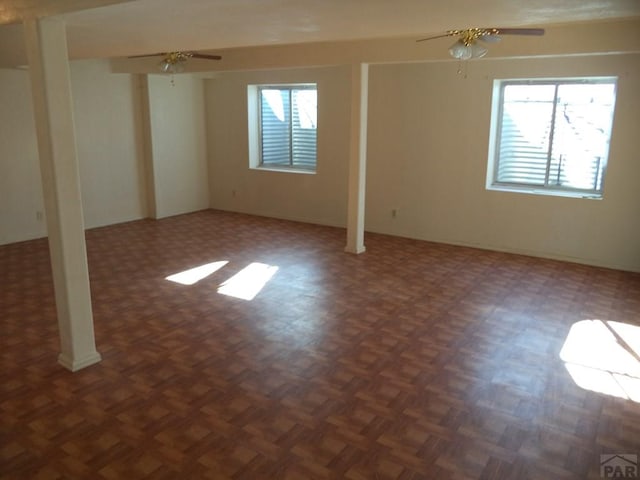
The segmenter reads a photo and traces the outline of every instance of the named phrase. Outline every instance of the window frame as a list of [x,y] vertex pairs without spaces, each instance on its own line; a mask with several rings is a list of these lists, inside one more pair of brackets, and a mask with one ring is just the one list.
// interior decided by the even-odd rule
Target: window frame
[[[262,107],[262,91],[271,89],[280,90],[288,90],[292,97],[294,90],[314,90],[318,96],[318,84],[313,82],[303,83],[282,83],[254,84],[248,86],[249,118],[250,168],[259,170],[306,174],[316,174],[318,166],[318,123],[316,123],[315,154],[315,160],[313,166],[306,166],[294,163],[292,122],[293,114],[292,105],[289,117],[289,133],[291,141],[289,147],[289,165],[281,164],[265,164],[263,160],[263,130]],[[316,115],[318,113],[316,104]]]
[[[517,79],[494,79],[489,148],[489,154],[486,185],[487,190],[503,191],[523,193],[581,198],[602,199],[604,191],[617,97],[618,77],[614,76],[593,76],[589,77],[537,78]],[[599,168],[600,175],[599,188],[586,189],[560,185],[550,183],[550,168],[553,160],[552,156],[556,115],[557,101],[554,101],[552,116],[550,120],[551,130],[549,147],[546,162],[545,184],[531,184],[515,182],[507,182],[498,180],[504,109],[504,97],[506,87],[514,85],[550,85],[555,87],[556,99],[559,86],[564,85],[596,85],[599,84],[612,84],[614,88],[611,113],[611,122],[603,157],[600,161]]]

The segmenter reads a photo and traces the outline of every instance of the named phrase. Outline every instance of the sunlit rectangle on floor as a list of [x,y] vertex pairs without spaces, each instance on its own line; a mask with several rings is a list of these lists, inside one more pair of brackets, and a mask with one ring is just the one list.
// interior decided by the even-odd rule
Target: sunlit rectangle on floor
[[223,267],[229,262],[227,261],[219,261],[206,264],[168,276],[164,279],[185,285],[192,285],[207,277]]
[[222,284],[218,289],[218,293],[229,296],[246,300],[252,300],[262,289],[267,282],[271,279],[279,267],[255,262],[249,265]]

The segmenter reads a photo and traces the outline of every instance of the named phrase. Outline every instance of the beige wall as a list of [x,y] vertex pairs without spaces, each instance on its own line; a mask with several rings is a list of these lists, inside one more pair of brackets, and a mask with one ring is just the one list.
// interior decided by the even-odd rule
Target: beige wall
[[36,213],[45,211],[42,192],[30,88],[28,71],[0,69],[0,245],[45,236],[46,230],[44,218],[38,219]]
[[[400,236],[571,260],[579,262],[640,271],[640,189],[635,185],[640,177],[640,164],[637,160],[637,127],[640,123],[640,54],[480,61],[468,63],[466,76],[458,74],[456,61],[375,65],[370,68],[366,222],[366,230]],[[207,98],[211,207],[331,225],[345,226],[350,91],[348,67],[241,73],[223,73],[206,84]],[[492,87],[495,78],[574,76],[584,75],[619,75],[618,101],[603,201],[487,191],[485,187]],[[318,174],[314,176],[255,171],[248,168],[246,87],[249,83],[319,81]]]
[[148,87],[151,147],[152,172],[149,181],[154,183],[155,201],[155,217],[159,218],[209,208],[208,172],[206,152],[204,94],[202,80],[188,75],[149,75],[148,80]]
[[[572,260],[640,272],[640,163],[637,159],[637,136],[640,123],[640,54],[582,56],[512,59],[485,59],[468,63],[467,79],[456,73],[457,62],[444,61],[372,65],[370,70],[366,229],[370,231]],[[146,178],[155,187],[159,217],[210,207],[344,227],[346,220],[349,145],[350,65],[308,68],[218,73],[216,78],[203,81],[192,76],[176,75],[172,87],[168,76],[150,75],[148,93],[153,169]],[[618,75],[618,100],[603,200],[588,200],[486,191],[485,184],[492,83],[496,77]],[[106,225],[146,216],[142,122],[144,101],[133,74],[111,74],[105,61],[72,62],[72,81],[86,226]],[[316,81],[319,89],[318,174],[310,175],[257,171],[248,169],[247,122],[247,84]],[[44,224],[35,214],[43,209],[27,71],[0,69],[0,244],[45,236]]]
[[[143,183],[138,91],[131,75],[111,74],[107,61],[80,61],[71,63],[71,72],[77,147],[80,170],[85,223],[88,228],[122,222],[145,216],[145,204],[142,187]],[[0,244],[8,243],[46,236],[45,221],[37,218],[37,212],[44,212],[28,71],[0,69]]]
[[[484,60],[467,64],[467,78],[456,73],[456,62],[375,66],[371,67],[370,86],[366,230],[429,240],[571,260],[586,263],[640,271],[640,164],[637,153],[640,118],[640,54],[547,59],[507,60]],[[493,79],[504,78],[578,76],[582,75],[619,76],[617,103],[603,200],[577,199],[491,191],[485,189]],[[395,219],[391,214],[391,209],[399,210]]]
[[[110,62],[103,60],[87,60],[71,62],[71,75],[77,147],[85,224],[87,228],[113,224],[146,217],[149,206],[147,187],[155,183],[157,217],[161,217],[208,208],[209,199],[205,132],[204,94],[202,80],[189,75],[175,76],[173,87],[170,76],[150,75],[148,88],[150,109],[152,170],[145,163],[144,105],[142,86],[137,75],[111,73]],[[38,215],[44,211],[28,70],[0,69],[0,202],[0,245],[46,236],[46,222]]]
[[[204,95],[202,79],[189,75],[175,76],[173,85],[169,76],[150,75],[146,93],[137,75],[111,73],[110,63],[105,60],[84,60],[70,63],[75,127],[85,226],[89,228],[145,218],[150,207],[146,188],[155,193],[157,218],[209,208],[209,195],[206,149]],[[8,243],[46,236],[46,223],[40,215],[44,210],[28,70],[0,69],[0,224],[0,244]],[[143,97],[147,92],[151,128],[150,145],[145,145]],[[145,163],[145,147],[150,154],[154,169],[148,170]]]
[[110,74],[109,64],[103,60],[72,62],[72,93],[74,101],[74,116],[78,157],[79,161],[85,226],[89,228],[122,222],[145,217],[146,208],[144,166],[142,152],[142,139],[139,91],[135,76]]
[[[211,80],[206,80],[207,132],[210,172],[210,204],[212,208],[235,211],[322,224],[344,226],[346,221],[347,180],[349,147],[350,67],[315,68],[298,70],[278,70],[259,72],[226,72]],[[247,104],[247,85],[266,83],[313,83],[318,83],[318,150],[317,171],[316,175],[253,170],[249,169]]]

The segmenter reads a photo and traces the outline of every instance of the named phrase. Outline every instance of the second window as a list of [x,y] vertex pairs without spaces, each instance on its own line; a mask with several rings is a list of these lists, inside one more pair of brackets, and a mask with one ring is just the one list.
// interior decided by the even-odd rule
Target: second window
[[289,85],[261,86],[258,89],[260,140],[260,167],[265,167],[308,170],[315,171],[317,155],[317,89],[315,84]]

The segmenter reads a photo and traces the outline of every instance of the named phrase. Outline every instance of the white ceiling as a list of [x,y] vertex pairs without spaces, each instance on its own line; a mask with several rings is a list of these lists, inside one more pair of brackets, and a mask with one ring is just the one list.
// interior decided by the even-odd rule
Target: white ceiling
[[[131,1],[113,0],[0,0],[0,23],[15,23],[20,16],[60,13],[68,25],[69,50],[72,58],[114,57],[177,50],[200,50],[213,51],[224,48],[344,40],[413,36],[417,38],[451,29],[475,26],[494,27],[534,26],[640,16],[640,0],[630,0],[470,0],[137,0]],[[96,5],[104,5],[80,11],[73,10]],[[12,26],[0,27],[9,30]]]

